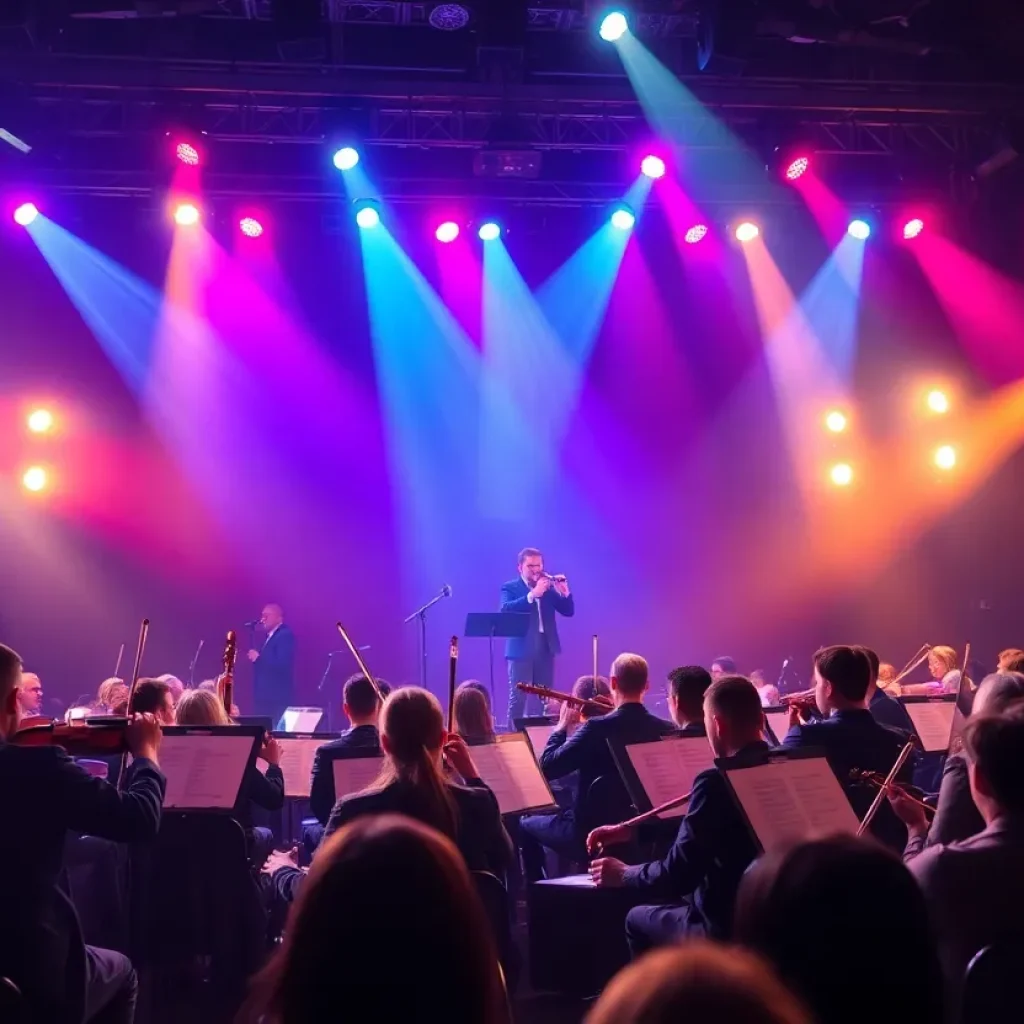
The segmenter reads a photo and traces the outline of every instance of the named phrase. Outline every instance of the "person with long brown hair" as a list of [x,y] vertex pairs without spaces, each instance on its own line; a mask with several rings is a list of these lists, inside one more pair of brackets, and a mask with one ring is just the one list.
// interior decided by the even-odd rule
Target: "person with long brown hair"
[[[367,790],[340,798],[333,810],[325,834],[325,840],[350,820],[370,814],[400,813],[429,825],[454,841],[471,870],[486,870],[503,878],[512,856],[512,844],[502,824],[496,797],[481,779],[464,739],[446,732],[440,703],[431,693],[415,686],[395,690],[385,701],[380,718],[381,745],[386,757],[380,777]],[[465,783],[459,785],[446,779],[442,765],[442,754]]]
[[469,744],[493,742],[495,738],[494,720],[487,694],[477,683],[470,681],[459,685],[455,692],[454,711],[456,732]]

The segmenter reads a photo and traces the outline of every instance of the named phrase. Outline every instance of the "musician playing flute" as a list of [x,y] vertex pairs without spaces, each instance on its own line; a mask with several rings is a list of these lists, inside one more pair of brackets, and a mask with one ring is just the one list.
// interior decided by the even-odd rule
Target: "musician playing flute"
[[[735,898],[744,871],[757,855],[755,843],[721,773],[714,767],[696,776],[686,812],[669,853],[661,860],[630,866],[613,857],[600,856],[591,863],[591,876],[598,887],[626,887],[636,889],[663,903],[633,907],[626,916],[626,937],[634,958],[653,947],[695,935],[728,940]],[[716,757],[757,757],[769,748],[763,739],[764,723],[759,694],[751,682],[742,676],[723,676],[711,684],[704,696],[704,720],[708,741]],[[598,827],[587,838],[588,853],[595,854],[629,841],[635,832],[632,826],[622,824]]]
[[523,716],[527,706],[527,695],[517,689],[516,683],[523,682],[550,688],[554,686],[554,660],[561,650],[556,614],[572,618],[575,611],[574,599],[565,576],[551,576],[545,572],[543,554],[537,548],[527,547],[520,551],[517,562],[518,577],[502,585],[500,611],[505,612],[529,612],[530,618],[526,636],[507,638],[505,654],[508,668],[509,688],[507,724],[513,727],[515,719]]

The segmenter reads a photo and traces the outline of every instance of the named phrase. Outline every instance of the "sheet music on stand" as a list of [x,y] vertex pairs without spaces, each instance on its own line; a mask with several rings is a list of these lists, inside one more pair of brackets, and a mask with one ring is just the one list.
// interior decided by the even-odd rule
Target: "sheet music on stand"
[[793,842],[839,833],[856,834],[860,823],[822,751],[807,749],[769,751],[756,760],[723,759],[717,762],[759,846],[766,852]]
[[769,731],[768,741],[779,746],[789,730],[789,709],[782,706],[778,707],[768,707],[763,709],[766,724]]
[[541,756],[551,735],[555,730],[557,723],[546,717],[515,718],[514,723],[516,731],[525,734],[536,758],[539,762]]
[[929,753],[938,752],[945,753],[949,748],[956,705],[956,699],[953,695],[937,697],[901,697],[900,702],[908,713],[923,750]]
[[244,777],[249,767],[253,765],[263,733],[258,727],[233,726],[199,727],[168,726],[164,728],[160,751],[160,768],[167,781],[163,806],[166,810],[185,811],[233,811],[239,802]]
[[471,754],[481,778],[494,793],[502,815],[555,808],[556,802],[524,733],[511,733],[497,736],[496,742],[472,747]]
[[323,716],[323,709],[318,707],[294,707],[290,706],[285,709],[282,718],[283,731],[289,733],[312,734],[317,728]]
[[284,778],[286,797],[309,798],[312,767],[317,751],[323,744],[337,738],[339,734],[300,735],[296,734],[276,734],[281,753],[280,765]]
[[365,756],[349,756],[342,758],[335,758],[332,763],[332,770],[335,792],[335,800],[351,795],[367,788],[379,775],[385,759],[380,753],[372,752]]
[[[671,735],[648,742],[624,745],[612,743],[612,751],[627,791],[639,811],[644,812],[676,798],[690,791],[697,775],[701,772],[715,767],[714,756],[706,737]],[[660,819],[678,818],[686,814],[686,807],[682,806],[662,813]]]

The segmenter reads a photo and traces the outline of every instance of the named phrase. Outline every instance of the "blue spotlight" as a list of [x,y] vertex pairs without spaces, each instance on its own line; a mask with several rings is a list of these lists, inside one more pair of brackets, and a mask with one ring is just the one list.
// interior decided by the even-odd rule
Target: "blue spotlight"
[[341,171],[347,171],[353,169],[358,163],[360,158],[357,150],[351,147],[343,147],[335,152],[333,156],[333,162],[335,167]]
[[379,204],[372,200],[358,200],[354,203],[356,211],[355,216],[356,222],[360,229],[368,229],[376,227],[380,222],[380,213]]
[[501,234],[501,228],[496,222],[488,221],[480,225],[478,232],[479,238],[484,241],[492,241],[498,239]]
[[628,230],[634,226],[636,218],[632,209],[627,204],[619,204],[613,211],[610,219],[613,226],[620,230]]
[[599,27],[599,34],[602,39],[609,42],[615,42],[624,36],[629,28],[628,21],[625,14],[620,11],[612,11],[604,16]]
[[848,225],[848,233],[857,240],[865,240],[870,236],[871,230],[870,226],[867,221],[860,219],[855,219]]

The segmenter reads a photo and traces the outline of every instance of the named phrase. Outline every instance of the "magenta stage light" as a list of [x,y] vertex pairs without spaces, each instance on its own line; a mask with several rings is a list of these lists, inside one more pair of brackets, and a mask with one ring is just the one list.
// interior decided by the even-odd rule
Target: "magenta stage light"
[[13,217],[16,223],[22,226],[28,226],[36,219],[39,213],[38,209],[31,201],[20,205],[13,211]]
[[175,157],[182,163],[188,166],[198,166],[200,159],[200,155],[198,149],[189,142],[182,141],[177,143],[175,147]]
[[809,157],[801,155],[793,159],[785,168],[785,178],[789,181],[795,181],[802,177],[808,170],[810,165],[810,161]]
[[688,229],[685,233],[684,240],[687,244],[696,244],[705,238],[708,232],[707,226],[703,224],[696,224]]
[[258,238],[263,234],[264,230],[262,223],[254,217],[247,216],[242,218],[239,222],[239,228],[242,234],[249,238]]
[[904,223],[902,233],[904,240],[911,240],[917,238],[922,232],[925,226],[923,220],[919,218],[913,218]]
[[641,162],[641,172],[647,177],[651,179],[659,179],[665,175],[666,169],[663,159],[656,155],[651,154],[644,157]]
[[436,228],[435,236],[438,241],[444,243],[449,243],[458,238],[460,231],[459,225],[452,221],[445,221]]

